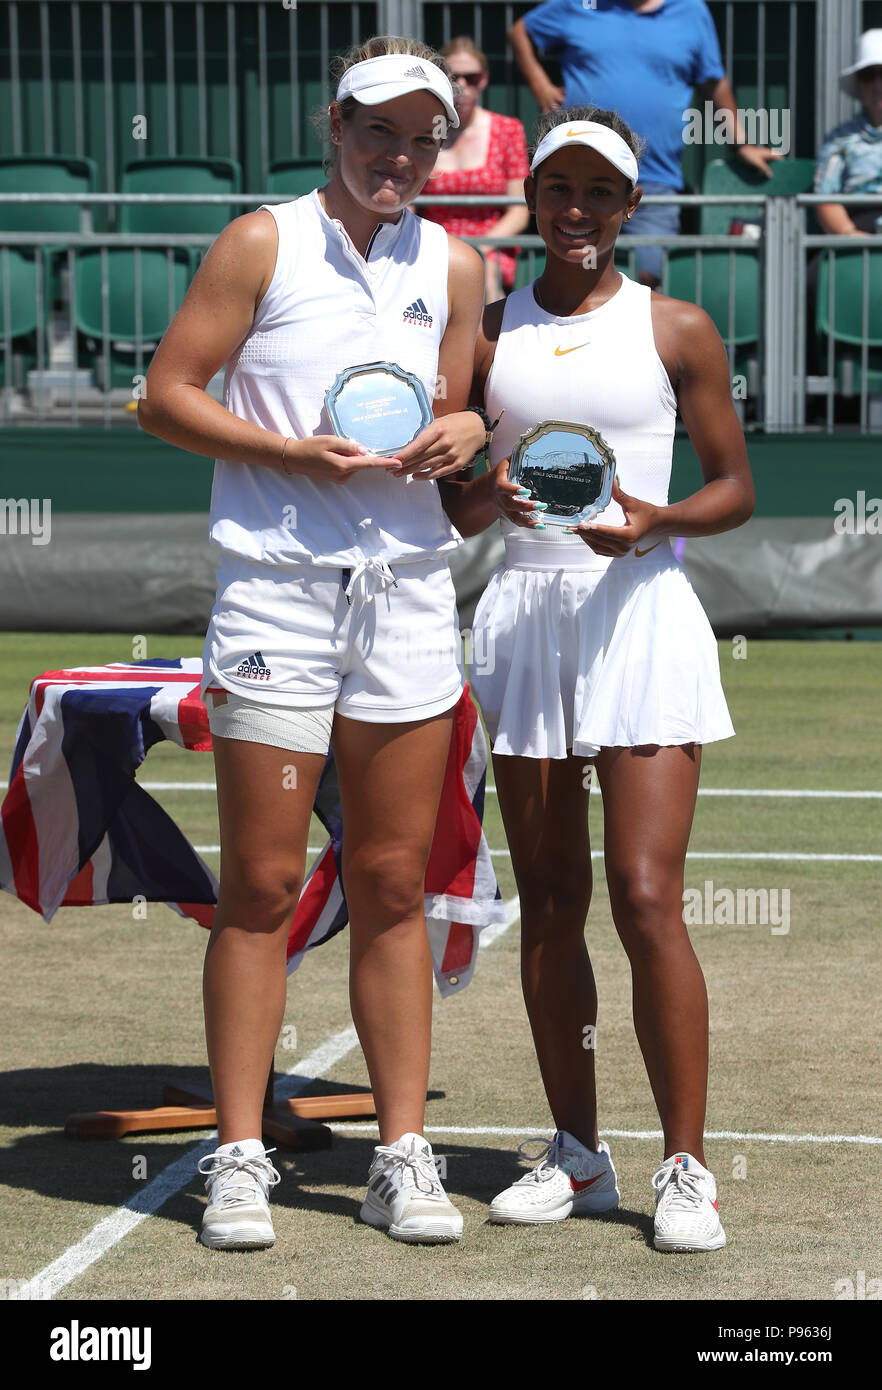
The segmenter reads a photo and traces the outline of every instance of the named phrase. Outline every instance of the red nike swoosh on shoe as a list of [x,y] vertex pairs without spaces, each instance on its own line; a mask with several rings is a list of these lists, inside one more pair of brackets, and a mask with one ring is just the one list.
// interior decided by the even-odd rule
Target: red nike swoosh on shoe
[[716,1198],[711,1204],[716,1211],[719,1212],[719,1202]]
[[571,1187],[575,1192],[579,1192],[589,1187],[601,1178],[604,1175],[601,1173],[591,1179],[583,1181],[578,1181],[571,1174]]

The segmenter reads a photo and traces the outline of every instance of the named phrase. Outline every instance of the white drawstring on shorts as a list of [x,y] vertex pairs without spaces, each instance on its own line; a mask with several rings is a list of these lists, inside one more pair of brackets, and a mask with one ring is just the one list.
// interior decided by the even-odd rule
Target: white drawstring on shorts
[[386,592],[392,587],[397,587],[397,580],[385,559],[380,556],[368,556],[362,558],[353,569],[345,593],[346,597],[355,608],[357,613],[365,603],[373,600],[375,594]]

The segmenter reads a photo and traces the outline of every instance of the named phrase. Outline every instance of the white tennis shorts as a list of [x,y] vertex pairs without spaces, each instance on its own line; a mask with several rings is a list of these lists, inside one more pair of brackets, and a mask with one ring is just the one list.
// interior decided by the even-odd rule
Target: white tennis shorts
[[[446,558],[432,558],[401,564],[369,559],[352,571],[307,564],[288,566],[265,565],[225,553],[218,574],[218,590],[204,645],[202,691],[221,689],[238,698],[227,703],[242,710],[257,704],[271,710],[329,710],[364,722],[395,723],[427,719],[455,705],[462,693],[464,677],[455,593]],[[216,732],[248,737],[218,724]]]
[[[595,757],[601,748],[705,743],[730,737],[734,732],[720,679],[716,640],[703,609],[666,539],[640,559],[630,555],[594,569],[590,551],[580,569],[538,568],[538,547],[530,547],[531,563],[513,563],[511,556],[493,572],[475,613],[469,674],[471,688],[482,709],[495,753],[542,758]],[[510,550],[525,559],[526,545]]]

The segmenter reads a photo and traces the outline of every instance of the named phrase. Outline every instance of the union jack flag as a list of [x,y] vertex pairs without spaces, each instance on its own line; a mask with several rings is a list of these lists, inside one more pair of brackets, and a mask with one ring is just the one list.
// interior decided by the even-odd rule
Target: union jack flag
[[[18,726],[7,794],[0,808],[0,885],[50,922],[59,907],[157,900],[210,929],[218,892],[218,880],[171,817],[134,778],[153,745],[166,739],[199,753],[212,750],[207,712],[201,697],[202,658],[158,659],[47,672],[33,680],[29,699]],[[442,995],[463,989],[473,974],[480,928],[503,919],[503,907],[482,825],[487,752],[480,722],[467,687],[456,708],[451,746],[425,884],[425,910],[436,978]],[[329,754],[313,807],[330,838],[310,870],[289,928],[288,971],[296,970],[307,951],[336,935],[349,921],[340,873],[343,827],[333,756]]]

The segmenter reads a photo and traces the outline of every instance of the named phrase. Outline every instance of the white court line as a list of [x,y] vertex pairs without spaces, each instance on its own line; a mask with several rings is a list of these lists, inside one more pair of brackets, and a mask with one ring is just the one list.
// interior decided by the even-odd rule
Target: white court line
[[[882,1145],[882,1137],[863,1135],[799,1134],[727,1131],[705,1132],[704,1138],[711,1140],[761,1141],[786,1143]],[[550,1135],[554,1131],[543,1125],[534,1127],[528,1125],[520,1127],[489,1127],[427,1126],[423,1131],[425,1135],[501,1136]],[[661,1140],[664,1136],[661,1130],[632,1131],[617,1129],[604,1129],[599,1131],[600,1137],[626,1138],[641,1140]],[[367,1133],[377,1129],[377,1125],[366,1122],[358,1123],[338,1123],[331,1121],[328,1126],[335,1132]]]
[[484,949],[490,946],[504,934],[519,918],[519,900],[517,896],[504,903],[505,916],[503,921],[486,927],[479,934],[479,949]]
[[[196,1164],[216,1146],[217,1130],[165,1168],[130,1200],[97,1223],[86,1235],[15,1291],[8,1294],[9,1299],[50,1299],[97,1261],[132,1230],[192,1181]],[[281,1099],[290,1099],[305,1090],[311,1082],[324,1076],[339,1061],[359,1044],[355,1027],[351,1025],[321,1044],[285,1075],[276,1078],[275,1092]],[[518,902],[516,898],[505,902],[506,920],[484,930],[494,932],[494,941],[518,919]]]
[[[873,863],[882,862],[882,855],[851,853],[804,853],[787,851],[775,852],[734,852],[712,851],[691,851],[686,853],[686,859],[747,861],[752,860],[811,862],[864,862]],[[220,854],[220,845],[198,845],[193,847],[198,854]],[[491,857],[509,857],[509,849],[489,849]],[[591,851],[591,859],[602,859],[604,852],[601,848]],[[324,846],[308,846],[307,853],[318,853]]]
[[[707,788],[699,787],[697,796],[722,797],[750,797],[806,799],[814,798],[827,799],[882,799],[882,790],[775,789]],[[212,781],[141,781],[137,784],[149,791],[169,790],[182,791],[216,791],[216,783]],[[484,788],[487,794],[497,794],[496,785],[489,784]],[[0,789],[8,787],[8,782],[0,780]],[[595,786],[596,795],[601,795],[599,786]]]
[[[777,789],[705,788],[699,787],[697,796],[726,797],[806,798],[838,799],[882,799],[882,790]],[[147,790],[179,790],[216,791],[215,781],[139,781],[139,785]],[[487,794],[497,794],[496,785],[489,784],[484,788]],[[7,781],[0,781],[0,788],[8,787]]]
[[[165,1168],[130,1200],[97,1223],[85,1237],[71,1246],[18,1290],[9,1294],[9,1299],[50,1299],[98,1260],[113,1246],[191,1181],[198,1161],[216,1148],[217,1134],[216,1130]],[[300,1065],[308,1074],[293,1070],[278,1080],[278,1095],[288,1098],[301,1092],[315,1079],[322,1076],[358,1043],[355,1028],[351,1026],[332,1037],[303,1059]]]
[[[699,796],[795,798],[882,799],[882,790],[778,789],[700,788],[697,792]],[[148,790],[216,790],[216,782],[155,782],[145,781],[138,784]],[[489,784],[484,788],[487,794],[496,794],[497,789],[495,785]]]

